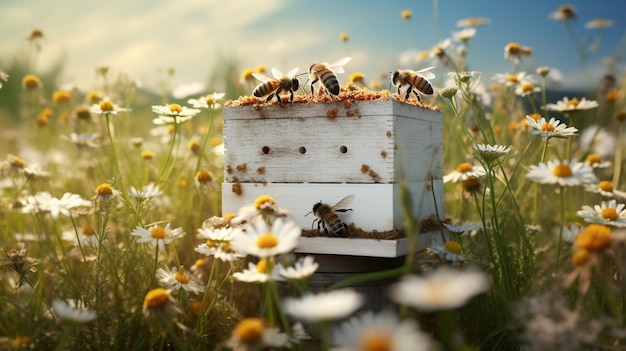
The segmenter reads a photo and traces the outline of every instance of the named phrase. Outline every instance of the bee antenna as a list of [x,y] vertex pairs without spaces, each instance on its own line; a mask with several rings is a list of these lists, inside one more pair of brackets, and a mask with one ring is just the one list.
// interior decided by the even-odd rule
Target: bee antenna
[[305,217],[312,213],[312,211],[309,212],[304,215]]

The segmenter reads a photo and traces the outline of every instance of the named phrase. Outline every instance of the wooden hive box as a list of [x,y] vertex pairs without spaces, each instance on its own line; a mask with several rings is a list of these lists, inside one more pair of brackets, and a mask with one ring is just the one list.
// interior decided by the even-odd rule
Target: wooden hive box
[[[443,213],[442,154],[442,114],[438,111],[388,99],[345,102],[296,103],[283,105],[268,105],[261,107],[250,105],[224,107],[224,122],[225,169],[222,187],[222,213],[236,213],[240,207],[252,204],[258,195],[267,194],[275,198],[280,208],[286,208],[303,229],[310,229],[315,216],[308,214],[315,203],[322,202],[332,205],[348,194],[356,195],[350,207],[352,211],[338,214],[346,224],[352,223],[367,232],[397,230],[402,229],[402,210],[400,206],[398,190],[400,180],[406,180],[410,188],[415,218],[424,219],[436,214],[434,196],[440,213]],[[380,257],[397,257],[407,254],[406,239],[384,240],[347,238],[303,237],[296,251],[314,253]]]

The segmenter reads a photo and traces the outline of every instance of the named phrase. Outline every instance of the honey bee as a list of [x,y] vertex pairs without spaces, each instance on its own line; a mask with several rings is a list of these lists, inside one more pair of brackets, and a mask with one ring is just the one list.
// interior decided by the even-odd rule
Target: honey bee
[[[420,104],[422,101],[419,93],[426,95],[432,95],[434,91],[432,86],[428,80],[435,77],[434,73],[430,72],[433,67],[429,67],[418,71],[406,70],[396,70],[393,75],[392,81],[398,90],[398,94],[403,95],[404,93],[404,100],[407,100],[412,91],[416,96]],[[406,87],[406,93],[402,92],[402,87]]]
[[306,214],[312,213],[317,217],[312,224],[312,228],[317,221],[317,228],[319,232],[323,228],[326,235],[330,231],[332,235],[341,237],[346,236],[349,230],[348,226],[340,219],[336,212],[343,212],[352,211],[352,209],[343,208],[350,204],[354,199],[354,195],[348,195],[332,206],[319,202],[314,205],[312,211]]
[[274,78],[268,76],[260,73],[251,73],[254,77],[262,82],[253,89],[253,96],[260,98],[267,97],[265,101],[270,101],[275,95],[278,102],[282,105],[281,95],[288,92],[290,97],[290,102],[293,102],[294,91],[298,90],[300,86],[299,80],[295,76],[299,68],[297,67],[287,73],[287,75],[283,75],[279,69],[272,68],[272,73]]
[[314,95],[314,84],[320,80],[323,87],[325,91],[335,96],[339,95],[340,90],[340,86],[337,78],[336,73],[344,73],[343,66],[347,64],[351,59],[351,57],[346,57],[332,64],[324,63],[326,62],[312,64],[309,68],[309,77],[311,80],[311,94]]

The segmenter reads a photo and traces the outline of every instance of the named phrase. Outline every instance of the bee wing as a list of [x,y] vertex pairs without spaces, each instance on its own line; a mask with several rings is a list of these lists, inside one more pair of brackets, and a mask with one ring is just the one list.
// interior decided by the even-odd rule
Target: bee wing
[[329,68],[333,71],[337,73],[344,73],[343,67],[342,66],[346,65],[351,59],[351,57],[345,57],[330,65],[329,64]]
[[282,72],[279,70],[275,68],[272,68],[271,70],[274,77],[274,78],[279,79],[280,79],[284,76]]
[[340,200],[334,205],[330,208],[333,210],[344,208],[345,208],[350,205],[353,201],[355,197],[354,195],[348,195],[346,196]]
[[294,78],[297,73],[299,69],[299,67],[297,67],[293,69],[287,73],[287,77],[290,78]]
[[419,74],[421,76],[426,79],[431,79],[435,78],[435,74],[432,72],[429,71],[435,67],[433,66],[416,71],[415,73]]
[[266,82],[275,80],[275,79],[266,75],[259,73],[254,72],[256,73],[252,73],[253,77],[254,77],[262,82]]

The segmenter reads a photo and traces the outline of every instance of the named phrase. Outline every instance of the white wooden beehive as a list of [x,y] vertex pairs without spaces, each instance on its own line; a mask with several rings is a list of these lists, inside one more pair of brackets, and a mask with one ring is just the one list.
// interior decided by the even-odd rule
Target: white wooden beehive
[[[355,195],[350,212],[338,213],[345,223],[351,223],[367,232],[402,229],[402,210],[400,206],[398,190],[400,180],[407,180],[410,189],[415,218],[424,219],[436,214],[434,196],[440,213],[443,213],[442,156],[442,117],[440,112],[389,99],[330,103],[299,103],[265,106],[259,109],[251,105],[226,107],[224,113],[225,172],[222,187],[222,213],[236,213],[240,207],[251,205],[259,195],[267,194],[275,198],[279,207],[287,209],[303,229],[310,229],[315,216],[307,215],[319,201],[332,205],[348,194]],[[406,254],[406,250],[396,242],[385,248],[380,248],[380,240],[371,240],[330,238],[303,238],[300,249],[306,252],[361,255],[394,257]]]

